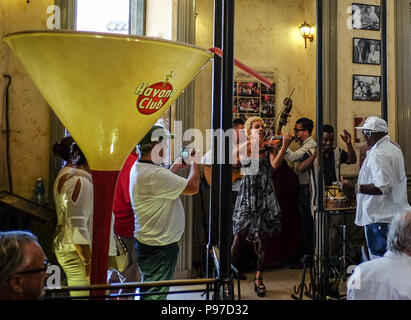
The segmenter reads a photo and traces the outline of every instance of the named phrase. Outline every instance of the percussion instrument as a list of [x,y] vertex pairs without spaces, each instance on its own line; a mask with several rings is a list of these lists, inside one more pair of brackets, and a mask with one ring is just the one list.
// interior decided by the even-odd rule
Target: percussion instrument
[[334,185],[332,186],[325,186],[326,205],[326,209],[342,209],[347,208],[351,206],[351,202],[349,198],[339,189],[338,185]]

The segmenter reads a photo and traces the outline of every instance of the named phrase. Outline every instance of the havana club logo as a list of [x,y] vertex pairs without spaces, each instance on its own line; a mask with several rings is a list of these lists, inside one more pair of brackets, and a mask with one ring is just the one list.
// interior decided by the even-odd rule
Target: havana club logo
[[165,81],[155,83],[150,85],[146,82],[141,83],[136,87],[135,94],[138,95],[137,102],[137,110],[141,113],[147,115],[153,114],[161,109],[168,101],[171,98],[176,94],[176,90],[173,87],[169,81],[174,77],[175,74],[173,70],[168,76],[167,74]]

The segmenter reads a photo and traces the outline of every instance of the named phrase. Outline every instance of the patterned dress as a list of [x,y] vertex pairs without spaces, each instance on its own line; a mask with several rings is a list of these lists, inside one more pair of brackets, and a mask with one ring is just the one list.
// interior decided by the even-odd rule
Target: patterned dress
[[259,169],[257,175],[244,175],[241,182],[240,190],[238,194],[233,213],[233,233],[236,234],[248,227],[246,239],[252,242],[258,241],[259,234],[263,233],[270,234],[281,231],[280,213],[280,209],[272,180],[270,170],[271,166],[268,157],[259,159]]

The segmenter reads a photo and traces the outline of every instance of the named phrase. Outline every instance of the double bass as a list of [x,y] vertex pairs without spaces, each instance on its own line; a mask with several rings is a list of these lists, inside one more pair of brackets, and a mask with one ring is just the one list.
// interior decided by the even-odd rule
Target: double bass
[[[295,172],[290,168],[285,159],[281,165],[276,171],[272,170],[271,173],[275,190],[281,211],[281,232],[270,236],[268,240],[269,244],[266,255],[266,262],[267,266],[276,264],[280,261],[288,261],[293,258],[297,258],[300,252],[301,246],[301,229],[297,206],[298,178]],[[291,96],[294,90],[289,97],[285,98],[282,110],[279,116],[279,120],[275,135],[280,136],[283,128],[287,125],[292,109],[292,103]],[[281,139],[279,142],[275,141],[276,144],[281,143]]]

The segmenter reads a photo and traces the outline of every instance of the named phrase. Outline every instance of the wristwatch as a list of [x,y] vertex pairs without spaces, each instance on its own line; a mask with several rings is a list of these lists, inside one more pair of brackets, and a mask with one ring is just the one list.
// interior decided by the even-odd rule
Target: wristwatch
[[360,188],[361,185],[357,183],[356,185],[355,183],[355,194],[361,193]]

